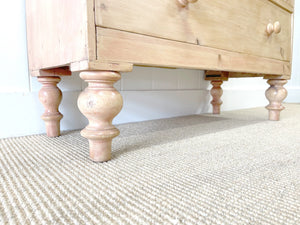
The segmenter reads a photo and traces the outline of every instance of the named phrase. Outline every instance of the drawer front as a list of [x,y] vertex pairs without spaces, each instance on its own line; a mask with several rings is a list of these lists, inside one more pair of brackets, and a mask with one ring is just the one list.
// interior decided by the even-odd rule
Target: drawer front
[[294,0],[281,0],[284,2],[292,6],[294,6]]
[[274,1],[278,1],[278,4],[284,7],[285,7],[285,4],[287,4],[292,7],[294,7],[294,0],[271,0]]
[[[291,54],[291,14],[282,8],[267,0],[232,0],[228,1],[220,0],[200,0],[185,7],[180,7],[176,0],[153,0],[149,1],[143,0],[96,0],[96,26],[100,26],[167,39],[190,43],[254,55],[283,60],[290,60]],[[268,35],[266,29],[269,23],[273,24],[278,20],[281,25],[281,33]]]
[[294,10],[294,0],[268,0],[270,1],[285,9],[290,12],[293,12]]

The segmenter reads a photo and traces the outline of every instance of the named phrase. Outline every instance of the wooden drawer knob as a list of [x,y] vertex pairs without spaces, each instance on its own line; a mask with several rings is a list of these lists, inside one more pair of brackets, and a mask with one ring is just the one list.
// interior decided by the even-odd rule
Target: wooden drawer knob
[[270,23],[267,25],[266,31],[268,35],[271,35],[273,32],[277,34],[280,33],[281,29],[281,25],[280,22],[276,21],[274,24]]
[[199,0],[178,0],[179,4],[184,7],[185,7],[190,3],[194,3],[198,1]]
[[274,33],[278,34],[279,32],[280,34],[281,29],[281,25],[279,21],[276,21],[273,25],[274,29]]

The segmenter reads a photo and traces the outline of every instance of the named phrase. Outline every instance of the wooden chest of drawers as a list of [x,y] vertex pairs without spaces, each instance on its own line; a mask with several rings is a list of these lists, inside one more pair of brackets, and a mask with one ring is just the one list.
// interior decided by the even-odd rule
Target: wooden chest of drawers
[[122,107],[122,97],[113,87],[113,83],[120,79],[120,72],[131,71],[134,65],[151,66],[174,68],[189,68],[206,70],[206,79],[211,81],[214,113],[220,112],[222,90],[220,85],[229,78],[261,76],[266,79],[271,86],[265,93],[270,103],[268,107],[270,120],[278,120],[280,111],[284,108],[281,103],[287,94],[283,86],[290,77],[291,72],[293,8],[294,2],[290,0],[155,0],[148,1],[124,0],[27,0],[27,30],[29,65],[32,76],[37,76],[43,86],[40,92],[40,98],[46,110],[42,117],[45,121],[48,136],[59,136],[59,122],[62,116],[57,109],[62,95],[56,85],[60,80],[59,76],[71,75],[71,71],[81,71],[80,77],[89,83],[89,87],[79,96],[78,103],[79,109],[89,120],[89,124],[81,133],[90,140],[90,157],[95,161],[105,161],[110,159],[112,137],[118,136],[119,132],[111,123]]

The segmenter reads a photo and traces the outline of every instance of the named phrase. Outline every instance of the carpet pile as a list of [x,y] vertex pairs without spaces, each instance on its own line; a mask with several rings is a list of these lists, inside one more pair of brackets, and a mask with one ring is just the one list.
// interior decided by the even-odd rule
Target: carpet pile
[[64,132],[62,136],[57,138],[48,138],[44,134],[0,140],[0,224],[176,224],[181,225],[236,224],[259,225],[284,224],[295,225],[300,224],[300,104],[285,104],[286,108],[281,115],[281,122],[267,121],[267,110],[260,108],[224,112],[218,116],[207,114],[119,125],[121,135],[113,140],[113,159],[105,163],[94,163],[88,159],[88,141],[81,137],[78,131]]

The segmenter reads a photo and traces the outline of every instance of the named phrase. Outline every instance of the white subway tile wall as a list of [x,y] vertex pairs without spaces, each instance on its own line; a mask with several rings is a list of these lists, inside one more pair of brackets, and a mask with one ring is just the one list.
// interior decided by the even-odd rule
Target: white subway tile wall
[[145,68],[139,67],[135,67],[133,71],[132,72],[124,73],[122,74],[122,78],[120,82],[121,86],[120,87],[116,86],[117,89],[120,90],[125,90],[129,91],[134,90],[152,90],[152,69],[147,69],[147,71],[146,73],[142,72],[146,69]]

